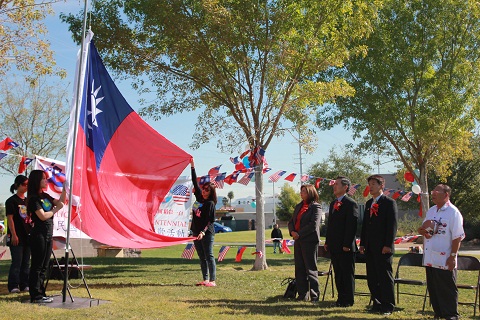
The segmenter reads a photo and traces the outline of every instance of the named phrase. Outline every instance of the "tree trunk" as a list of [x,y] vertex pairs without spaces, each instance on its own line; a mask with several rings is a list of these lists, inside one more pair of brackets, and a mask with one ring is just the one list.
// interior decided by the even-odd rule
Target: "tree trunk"
[[422,215],[420,216],[424,217],[429,208],[429,195],[427,173],[427,168],[426,164],[422,164],[419,169],[420,173],[419,182],[418,180],[419,185],[421,188],[421,202],[420,206]]
[[256,224],[255,222],[256,230],[256,250],[263,253],[262,258],[260,255],[256,255],[255,262],[252,270],[256,271],[261,270],[265,270],[269,268],[266,262],[265,237],[265,222],[264,207],[263,184],[263,176],[262,165],[257,165],[255,168],[255,179],[256,201]]

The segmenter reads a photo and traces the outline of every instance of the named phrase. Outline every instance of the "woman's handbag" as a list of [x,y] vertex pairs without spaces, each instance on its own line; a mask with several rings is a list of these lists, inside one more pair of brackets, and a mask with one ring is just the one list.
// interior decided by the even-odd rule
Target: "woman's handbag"
[[287,285],[287,287],[283,297],[287,299],[295,299],[297,294],[296,283],[295,279],[293,278],[285,278],[281,283],[282,287],[283,285]]

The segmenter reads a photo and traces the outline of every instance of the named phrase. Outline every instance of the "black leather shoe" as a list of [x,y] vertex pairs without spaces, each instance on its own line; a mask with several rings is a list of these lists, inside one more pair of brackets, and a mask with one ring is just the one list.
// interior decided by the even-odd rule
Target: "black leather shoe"
[[299,296],[295,299],[298,301],[307,301],[307,299],[306,295],[302,295],[300,296]]

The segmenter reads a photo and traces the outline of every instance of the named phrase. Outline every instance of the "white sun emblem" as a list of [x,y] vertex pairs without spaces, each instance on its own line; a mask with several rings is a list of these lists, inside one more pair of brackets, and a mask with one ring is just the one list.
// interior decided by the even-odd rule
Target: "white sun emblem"
[[[103,97],[96,98],[98,93],[101,88],[101,86],[99,86],[95,91],[94,86],[94,81],[92,81],[92,91],[90,96],[91,100],[91,106],[92,110],[88,112],[88,115],[92,114],[92,125],[98,127],[97,119],[97,115],[103,111],[97,108],[97,105],[105,98]],[[92,128],[89,124],[89,128],[92,129]]]

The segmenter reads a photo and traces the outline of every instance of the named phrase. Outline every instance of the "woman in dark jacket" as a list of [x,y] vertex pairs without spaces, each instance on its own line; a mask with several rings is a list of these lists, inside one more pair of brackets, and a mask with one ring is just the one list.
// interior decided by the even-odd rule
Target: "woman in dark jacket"
[[31,218],[33,225],[30,235],[31,259],[31,264],[29,280],[29,290],[32,303],[51,303],[53,299],[45,296],[45,291],[44,282],[46,278],[46,273],[49,263],[52,250],[53,238],[53,217],[63,206],[65,198],[65,188],[59,199],[55,199],[43,191],[47,188],[47,178],[45,173],[41,170],[33,170],[30,174],[28,180],[27,211]]
[[289,232],[295,241],[294,246],[295,276],[298,294],[297,300],[307,301],[309,297],[312,302],[318,302],[319,297],[318,276],[317,264],[318,248],[320,240],[320,226],[321,208],[319,202],[319,197],[317,192],[313,185],[306,184],[301,186],[300,194],[303,201],[296,205],[292,219],[288,223]]
[[195,197],[197,202],[194,206],[191,227],[192,235],[197,238],[193,241],[200,260],[203,281],[196,284],[211,287],[216,286],[216,269],[215,258],[213,254],[213,247],[215,231],[214,232],[215,208],[217,201],[216,188],[213,183],[207,183],[199,187],[195,170],[193,157],[191,160],[191,171]]

